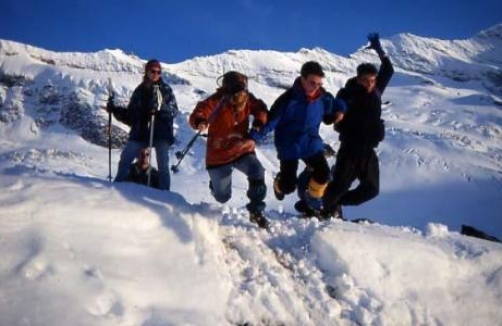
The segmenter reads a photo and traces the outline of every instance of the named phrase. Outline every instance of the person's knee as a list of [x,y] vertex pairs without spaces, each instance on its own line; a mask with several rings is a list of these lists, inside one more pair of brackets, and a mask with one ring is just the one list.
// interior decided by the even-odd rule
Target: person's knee
[[283,180],[282,177],[279,183],[279,186],[281,190],[284,194],[288,194],[293,193],[296,189],[296,185],[297,181],[296,179],[294,180],[289,179]]
[[379,193],[379,187],[375,185],[373,185],[369,187],[368,186],[367,195],[368,200],[377,197]]
[[251,180],[257,180],[264,179],[265,170],[262,166],[261,164],[257,163],[258,164],[254,164],[247,174],[248,174],[248,179]]

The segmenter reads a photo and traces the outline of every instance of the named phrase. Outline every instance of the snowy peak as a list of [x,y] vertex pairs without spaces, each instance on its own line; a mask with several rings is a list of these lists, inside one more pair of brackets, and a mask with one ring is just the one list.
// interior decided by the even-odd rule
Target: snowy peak
[[0,40],[0,55],[10,57],[14,57],[18,56],[26,58],[32,65],[42,64],[61,67],[65,67],[74,69],[98,71],[119,72],[139,72],[144,63],[137,57],[133,55],[128,55],[119,49],[111,50],[107,49],[92,53],[64,52],[55,52],[12,41]]
[[490,77],[499,74],[502,66],[502,52],[500,36],[501,25],[497,25],[471,38],[463,40],[443,40],[435,38],[426,38],[407,33],[397,35],[382,41],[384,47],[399,68],[419,73],[440,75],[460,81],[479,80],[487,78],[489,82],[496,85]]
[[493,26],[483,31],[482,31],[475,36],[475,38],[486,39],[490,40],[490,41],[494,42],[499,41],[497,42],[502,42],[502,23]]

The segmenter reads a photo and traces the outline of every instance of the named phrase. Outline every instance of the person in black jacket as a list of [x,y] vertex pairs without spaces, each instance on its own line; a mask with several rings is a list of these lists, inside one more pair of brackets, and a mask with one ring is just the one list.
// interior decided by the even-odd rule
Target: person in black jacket
[[[327,219],[332,218],[342,218],[341,205],[358,205],[377,196],[379,192],[379,161],[374,149],[385,138],[384,122],[381,118],[381,97],[393,74],[394,70],[391,61],[381,47],[378,33],[368,35],[369,44],[368,48],[375,50],[379,56],[381,63],[379,71],[372,63],[362,63],[357,68],[357,76],[349,79],[344,87],[340,89],[336,97],[345,101],[348,108],[344,118],[335,128],[339,133],[340,146],[335,165],[332,169],[332,177],[323,197],[323,217]],[[353,189],[349,189],[356,179],[360,180],[358,186]]]
[[[127,113],[114,106],[112,102],[107,105],[107,111],[114,113],[116,118],[118,113],[122,115],[118,120],[130,125],[131,129],[129,135],[129,140],[122,152],[119,163],[118,171],[114,181],[118,182],[127,181],[130,165],[141,150],[149,146],[151,117],[154,116],[154,122],[153,147],[155,147],[159,177],[159,189],[164,190],[170,190],[169,152],[167,151],[174,141],[173,124],[173,120],[179,111],[177,105],[173,92],[170,86],[161,79],[161,66],[159,61],[152,59],[147,62],[145,66],[145,74],[142,83],[134,90],[127,108]],[[161,103],[158,103],[157,95],[154,90],[157,85],[161,94]]]

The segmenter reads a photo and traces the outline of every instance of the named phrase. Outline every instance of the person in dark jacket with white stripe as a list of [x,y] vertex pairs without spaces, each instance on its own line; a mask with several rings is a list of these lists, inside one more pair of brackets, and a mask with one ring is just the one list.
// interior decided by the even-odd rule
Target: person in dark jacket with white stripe
[[[131,126],[129,136],[129,140],[121,154],[117,175],[114,180],[117,182],[127,181],[130,166],[141,150],[148,147],[150,135],[150,124],[152,115],[154,115],[154,122],[153,147],[155,147],[156,156],[159,175],[159,189],[164,190],[170,190],[169,151],[169,147],[174,143],[173,122],[175,117],[179,112],[173,92],[170,86],[161,79],[161,66],[159,61],[152,59],[147,62],[145,66],[145,74],[142,83],[134,90],[127,108],[127,113],[122,116],[119,120]],[[158,85],[162,97],[162,101],[159,105],[154,89],[154,85]],[[114,107],[109,107],[108,110],[115,113],[119,109]]]
[[[381,118],[381,97],[393,74],[394,70],[391,61],[381,47],[378,33],[368,35],[369,44],[368,48],[375,50],[379,56],[381,63],[379,71],[372,63],[362,63],[357,68],[357,76],[349,79],[344,87],[340,89],[336,97],[345,101],[348,108],[343,120],[335,127],[339,134],[340,145],[335,165],[332,171],[332,177],[324,194],[323,201],[323,217],[327,219],[334,217],[343,219],[341,206],[348,205],[359,205],[377,196],[379,192],[379,163],[378,158],[374,150],[384,138],[385,133],[384,122]],[[358,186],[353,189],[349,189],[356,179],[360,180]]]

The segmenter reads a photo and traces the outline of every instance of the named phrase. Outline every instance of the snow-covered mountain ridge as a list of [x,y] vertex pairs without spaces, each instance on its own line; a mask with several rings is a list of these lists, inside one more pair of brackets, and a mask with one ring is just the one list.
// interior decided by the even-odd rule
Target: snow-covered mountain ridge
[[[356,208],[346,207],[344,213],[350,219],[364,217],[377,221],[373,225],[298,219],[294,214],[294,194],[279,203],[269,189],[278,167],[275,150],[270,140],[259,146],[256,152],[266,169],[267,211],[273,226],[271,233],[259,230],[247,220],[245,209],[247,180],[236,171],[233,198],[226,205],[218,205],[210,195],[204,163],[205,141],[199,138],[173,178],[172,192],[166,193],[131,184],[108,184],[107,114],[104,108],[111,79],[119,104],[125,104],[141,79],[145,60],[118,50],[105,50],[94,53],[58,53],[0,39],[0,188],[0,257],[0,325],[421,325],[500,325],[502,296],[502,247],[498,244],[459,235],[461,224],[472,225],[502,239],[502,176],[501,23],[466,40],[441,40],[404,34],[381,40],[397,69],[384,96],[383,117],[386,121],[386,137],[378,148],[381,171],[381,192],[377,198]],[[325,88],[334,93],[354,74],[356,66],[363,61],[379,63],[376,55],[362,47],[347,59],[319,48],[291,52],[232,50],[217,55],[197,58],[174,64],[163,63],[163,77],[171,84],[182,113],[176,120],[176,141],[170,159],[194,134],[185,121],[197,102],[215,90],[217,77],[233,68],[250,76],[250,90],[270,106],[278,95],[291,85],[303,62],[316,59],[326,68]],[[112,175],[115,171],[122,146],[129,128],[113,120]],[[336,149],[338,145],[337,135],[329,126],[321,126],[322,137]]]

